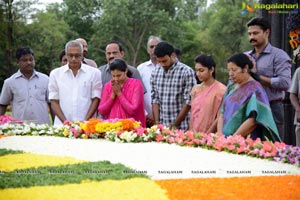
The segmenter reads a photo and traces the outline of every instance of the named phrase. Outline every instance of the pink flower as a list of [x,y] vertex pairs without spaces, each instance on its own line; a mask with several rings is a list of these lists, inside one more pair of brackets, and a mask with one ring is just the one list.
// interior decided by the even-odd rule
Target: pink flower
[[69,125],[69,126],[73,123],[71,121],[67,120],[65,120],[63,124],[65,125]]
[[174,137],[169,137],[168,140],[169,143],[175,143],[175,141]]
[[125,131],[121,130],[117,132],[117,137],[121,137],[119,136]]
[[71,126],[70,130],[73,134],[76,139],[79,135],[78,131],[74,128],[72,127]]
[[264,141],[263,144],[263,150],[266,152],[271,152],[273,148],[273,147],[272,143],[268,142],[269,141]]
[[189,140],[193,140],[194,138],[194,132],[189,130],[190,131],[186,131],[185,134],[187,136]]
[[205,145],[207,141],[205,137],[203,137],[203,138],[199,140],[199,141],[201,145]]
[[192,142],[193,143],[197,145],[200,145],[200,140],[198,139],[193,139]]
[[163,130],[164,128],[165,127],[161,124],[158,124],[157,127],[159,130]]
[[161,134],[157,134],[155,140],[157,141],[155,142],[160,142],[164,140],[164,136]]
[[227,146],[227,149],[231,151],[235,150],[235,146],[232,144],[231,144]]
[[222,142],[218,141],[216,141],[216,142],[213,146],[216,150],[221,151],[223,149],[223,145]]
[[[145,129],[142,127],[140,127],[135,130],[138,136],[141,136],[145,133]],[[146,133],[147,133],[147,132],[146,131]]]

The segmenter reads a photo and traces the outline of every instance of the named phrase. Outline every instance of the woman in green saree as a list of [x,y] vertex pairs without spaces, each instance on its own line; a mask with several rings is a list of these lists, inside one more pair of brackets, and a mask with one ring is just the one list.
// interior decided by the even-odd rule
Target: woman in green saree
[[242,53],[239,53],[231,56],[227,61],[227,70],[228,68],[230,82],[224,95],[223,101],[220,112],[221,113],[218,122],[218,132],[220,132],[227,136],[236,134],[245,137],[249,135],[252,139],[261,138],[262,140],[281,141],[278,135],[278,131],[275,124],[270,108],[269,101],[265,91],[259,82],[256,80],[257,78],[253,72],[253,65],[248,56]]

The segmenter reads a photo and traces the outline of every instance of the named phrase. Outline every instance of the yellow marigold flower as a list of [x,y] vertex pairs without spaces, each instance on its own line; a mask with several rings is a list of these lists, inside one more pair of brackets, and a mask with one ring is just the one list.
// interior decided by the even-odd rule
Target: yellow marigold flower
[[134,123],[134,128],[139,128],[140,126],[140,122],[136,121]]
[[80,123],[80,128],[84,130],[86,133],[87,129],[87,124],[85,123]]
[[86,161],[79,160],[69,157],[50,156],[48,155],[41,155],[29,153],[23,153],[21,154],[14,154],[2,156],[0,156],[0,171],[4,171],[9,172],[7,171],[21,170],[33,167],[51,166],[55,166],[71,164],[82,163]]
[[69,134],[69,130],[68,129],[64,129],[63,134],[63,135],[67,137]]

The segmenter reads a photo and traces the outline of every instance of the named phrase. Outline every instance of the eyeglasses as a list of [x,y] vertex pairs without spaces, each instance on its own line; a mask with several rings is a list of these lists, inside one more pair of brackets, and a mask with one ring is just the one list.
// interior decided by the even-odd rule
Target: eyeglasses
[[67,54],[67,57],[72,59],[73,58],[77,59],[81,58],[81,54]]
[[157,46],[155,45],[150,45],[149,48],[153,49],[153,48]]

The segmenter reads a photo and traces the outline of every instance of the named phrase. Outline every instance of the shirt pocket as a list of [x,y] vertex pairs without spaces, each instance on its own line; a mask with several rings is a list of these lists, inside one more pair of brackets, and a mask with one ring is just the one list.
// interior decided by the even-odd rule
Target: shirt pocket
[[22,102],[26,101],[28,95],[28,91],[25,89],[24,88],[12,87],[13,92],[12,90],[14,97],[13,96],[14,100],[14,101],[18,102]]
[[35,98],[40,101],[46,101],[47,97],[47,89],[46,87],[36,86],[35,87]]
[[259,66],[259,68],[257,68],[258,73],[264,76],[269,77],[273,77],[274,75],[274,70],[273,63],[266,63],[263,65]]
[[91,93],[92,83],[88,81],[85,81],[83,82],[79,85],[80,89],[79,87],[80,94],[84,97],[89,98],[91,97]]

